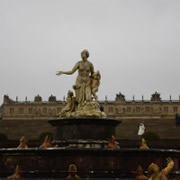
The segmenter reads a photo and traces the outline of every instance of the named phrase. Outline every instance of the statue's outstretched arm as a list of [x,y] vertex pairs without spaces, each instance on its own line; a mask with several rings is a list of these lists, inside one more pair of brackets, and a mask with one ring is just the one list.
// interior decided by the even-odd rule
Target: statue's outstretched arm
[[174,161],[169,157],[167,159],[167,163],[168,163],[166,168],[163,169],[162,171],[163,171],[165,175],[169,174],[172,169],[173,169],[174,165]]
[[65,74],[70,75],[74,73],[79,67],[79,63],[76,63],[76,64],[71,71],[64,71],[66,72],[62,71],[58,71],[56,74],[56,75],[60,75]]

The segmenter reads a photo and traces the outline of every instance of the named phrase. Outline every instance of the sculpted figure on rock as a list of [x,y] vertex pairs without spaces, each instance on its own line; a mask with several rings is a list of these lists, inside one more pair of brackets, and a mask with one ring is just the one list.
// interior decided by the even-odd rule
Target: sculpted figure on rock
[[75,108],[75,98],[73,96],[73,92],[69,90],[67,95],[67,99],[65,100],[67,100],[67,104],[58,115],[60,117],[71,117],[73,112],[74,112]]

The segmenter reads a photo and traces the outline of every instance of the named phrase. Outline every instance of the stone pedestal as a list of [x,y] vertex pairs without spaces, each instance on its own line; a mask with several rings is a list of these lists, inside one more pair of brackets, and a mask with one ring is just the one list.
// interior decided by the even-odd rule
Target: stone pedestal
[[116,120],[112,119],[102,118],[91,118],[87,117],[89,118],[70,118],[56,119],[48,121],[51,125],[57,127],[56,137],[55,138],[56,140],[69,139],[84,139],[103,140],[107,140],[107,138],[109,138],[113,135],[115,135],[115,128],[121,121]]
[[102,148],[106,146],[108,138],[111,138],[112,135],[115,135],[115,130],[116,126],[120,123],[120,121],[112,119],[104,118],[85,117],[87,118],[68,118],[56,119],[48,121],[51,125],[56,127],[56,134],[54,144],[58,144],[58,146],[63,147],[61,146],[65,145],[65,147],[75,147],[80,148],[78,147],[91,148]]

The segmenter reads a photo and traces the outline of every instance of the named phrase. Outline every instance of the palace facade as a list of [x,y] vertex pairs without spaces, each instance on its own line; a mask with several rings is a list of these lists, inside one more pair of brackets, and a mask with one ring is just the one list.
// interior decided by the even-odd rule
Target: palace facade
[[[116,95],[115,101],[108,101],[107,98],[103,101],[98,101],[101,107],[104,111],[108,118],[113,118],[117,119],[121,121],[120,125],[116,128],[116,134],[117,138],[122,139],[138,139],[137,130],[138,132],[139,123],[143,121],[146,127],[146,131],[153,132],[159,135],[163,139],[180,139],[180,129],[176,127],[175,115],[180,113],[180,100],[162,100],[159,93],[155,92],[151,97],[150,100],[143,100],[143,96],[141,100],[126,100],[124,95],[120,93]],[[37,139],[39,135],[43,132],[54,132],[54,128],[48,124],[48,120],[55,118],[62,109],[66,104],[66,101],[57,101],[55,96],[51,95],[47,101],[42,101],[42,99],[39,95],[34,98],[34,101],[26,101],[20,102],[17,100],[13,100],[5,95],[3,103],[1,107],[0,128],[0,133],[4,133],[8,135],[9,139],[17,139],[21,136],[25,136],[30,139]]]

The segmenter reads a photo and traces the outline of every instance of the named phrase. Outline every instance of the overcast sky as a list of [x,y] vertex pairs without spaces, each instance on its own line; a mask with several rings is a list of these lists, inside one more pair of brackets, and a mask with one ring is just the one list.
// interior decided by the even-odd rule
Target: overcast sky
[[130,101],[135,94],[135,99],[141,99],[143,94],[145,99],[150,99],[152,93],[158,91],[161,95],[162,99],[169,99],[170,93],[173,99],[179,99],[180,89],[180,0],[0,0],[0,104],[2,103],[4,94],[15,100],[17,95],[20,101],[25,100],[25,96],[30,100],[34,100],[35,95],[40,94],[44,100],[48,100],[48,97],[52,94],[56,96],[58,100],[62,100],[74,83],[77,75],[77,71],[74,75],[68,76],[69,75],[55,76],[58,70],[70,71],[77,61],[81,60],[80,54],[83,49],[87,49],[90,54],[89,60],[94,64],[95,70],[99,70],[102,78],[98,94],[100,100],[104,100],[106,94],[109,100],[114,100],[117,93],[122,92],[126,97]]

